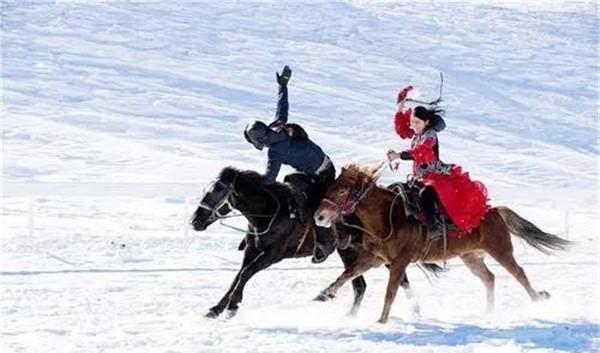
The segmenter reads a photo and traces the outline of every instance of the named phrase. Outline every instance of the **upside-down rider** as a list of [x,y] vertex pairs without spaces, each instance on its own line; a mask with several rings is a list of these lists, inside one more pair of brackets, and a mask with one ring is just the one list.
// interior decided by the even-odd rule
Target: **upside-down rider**
[[[296,169],[294,176],[300,177],[310,185],[310,195],[307,204],[307,208],[312,214],[316,209],[331,183],[335,180],[335,168],[330,159],[317,144],[310,140],[302,128],[295,124],[289,124],[296,128],[287,130],[288,114],[289,107],[287,86],[292,74],[291,69],[286,65],[280,74],[276,72],[276,78],[279,85],[277,107],[274,121],[268,125],[260,121],[256,121],[246,127],[244,134],[246,140],[259,150],[268,148],[268,161],[264,179],[265,185],[270,185],[275,183],[282,164],[288,165]],[[312,259],[312,263],[322,263],[335,249],[335,241],[331,229],[316,226],[316,244]]]
[[400,153],[389,149],[387,156],[393,168],[397,168],[400,160],[413,160],[412,181],[414,186],[420,189],[419,196],[419,204],[425,215],[425,220],[430,240],[438,240],[441,236],[441,225],[437,216],[437,201],[450,219],[461,231],[465,233],[478,226],[488,209],[487,202],[487,190],[482,183],[470,179],[468,173],[463,172],[459,165],[443,163],[439,157],[439,147],[437,133],[442,131],[446,125],[441,115],[444,112],[435,105],[428,107],[418,106],[414,109],[404,107],[408,93],[414,87],[408,86],[399,91],[396,103],[396,112],[394,122],[396,133],[403,139],[411,139],[411,148]]

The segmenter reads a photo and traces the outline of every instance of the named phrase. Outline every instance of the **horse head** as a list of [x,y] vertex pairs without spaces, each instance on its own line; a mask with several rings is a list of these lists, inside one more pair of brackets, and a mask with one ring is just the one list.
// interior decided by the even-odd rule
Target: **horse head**
[[240,172],[234,168],[230,167],[226,167],[220,173],[216,180],[212,181],[206,188],[198,207],[192,216],[191,223],[195,231],[203,231],[209,226],[217,220],[221,219],[232,211],[235,205],[236,187],[236,182]]
[[342,218],[355,212],[357,206],[376,183],[380,176],[383,169],[384,164],[376,164],[360,165],[356,163],[349,163],[342,167],[341,174],[329,188],[319,207],[315,213],[314,218],[317,225],[323,227],[331,227],[332,224],[339,222]]

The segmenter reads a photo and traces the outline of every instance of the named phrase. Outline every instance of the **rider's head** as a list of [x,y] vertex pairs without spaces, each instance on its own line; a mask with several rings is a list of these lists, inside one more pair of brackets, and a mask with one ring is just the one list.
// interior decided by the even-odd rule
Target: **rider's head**
[[443,113],[442,109],[435,107],[427,108],[423,106],[418,106],[414,108],[413,113],[411,120],[411,128],[418,134],[422,133],[432,122],[437,116]]
[[267,136],[269,129],[267,125],[260,121],[256,121],[246,126],[244,133],[244,136],[246,140],[259,150],[263,149],[267,143]]

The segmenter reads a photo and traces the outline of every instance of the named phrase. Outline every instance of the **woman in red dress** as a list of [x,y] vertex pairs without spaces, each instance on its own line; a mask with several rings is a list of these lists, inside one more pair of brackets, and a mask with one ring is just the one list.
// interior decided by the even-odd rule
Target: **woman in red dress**
[[443,111],[436,107],[427,108],[422,106],[417,106],[414,110],[404,107],[406,96],[413,86],[407,86],[398,93],[395,121],[395,131],[403,139],[412,138],[411,148],[400,153],[393,150],[388,151],[388,158],[395,170],[400,160],[413,160],[412,176],[417,186],[421,189],[419,194],[420,198],[419,203],[425,215],[425,219],[429,232],[429,237],[433,239],[439,238],[441,234],[441,227],[437,217],[436,206],[436,199],[440,201],[441,206],[449,218],[459,229],[459,235],[466,234],[479,225],[488,210],[487,199],[487,190],[481,182],[470,180],[468,173],[464,172],[460,166],[453,164],[445,164],[439,158],[439,150],[437,134],[445,128],[445,123],[441,116]]

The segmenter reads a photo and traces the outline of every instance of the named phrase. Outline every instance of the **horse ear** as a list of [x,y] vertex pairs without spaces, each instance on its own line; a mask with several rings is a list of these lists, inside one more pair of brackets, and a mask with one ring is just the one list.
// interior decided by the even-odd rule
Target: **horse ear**
[[366,165],[362,167],[362,172],[366,177],[366,179],[371,179],[368,181],[377,181],[383,172],[385,166],[385,162],[381,162],[383,163],[375,164],[376,163]]
[[359,170],[356,164],[357,163],[350,162],[342,166],[341,173],[340,175],[343,174],[347,176],[352,176],[352,177],[358,174],[359,172]]
[[373,175],[372,179],[374,180],[372,181],[377,181],[383,173],[385,171],[385,167],[386,163],[385,162],[381,162],[377,168],[372,175]]

